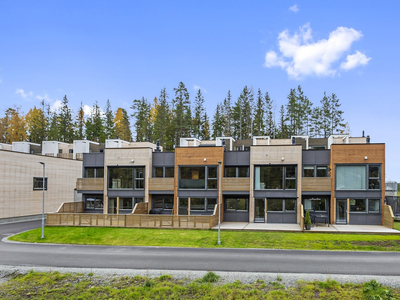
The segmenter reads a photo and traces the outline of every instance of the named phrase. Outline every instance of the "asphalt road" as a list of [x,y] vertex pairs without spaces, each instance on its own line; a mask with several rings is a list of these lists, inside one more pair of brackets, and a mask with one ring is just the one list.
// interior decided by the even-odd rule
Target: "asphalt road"
[[[44,266],[48,267],[97,268],[177,270],[233,271],[240,272],[293,273],[334,274],[361,275],[376,275],[393,276],[400,275],[400,253],[388,252],[361,252],[327,251],[270,250],[258,249],[207,249],[185,248],[151,247],[125,247],[66,245],[28,244],[0,242],[0,265],[21,266]],[[41,227],[41,220],[28,222],[0,225],[0,236],[4,237],[25,230]]]

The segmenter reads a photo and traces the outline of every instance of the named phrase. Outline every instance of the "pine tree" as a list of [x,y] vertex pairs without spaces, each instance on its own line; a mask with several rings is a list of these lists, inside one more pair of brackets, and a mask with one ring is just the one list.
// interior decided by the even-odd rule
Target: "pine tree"
[[190,103],[189,94],[183,82],[180,82],[178,88],[174,88],[175,96],[173,100],[173,115],[174,113],[173,123],[175,127],[175,135],[174,139],[175,145],[179,145],[180,138],[185,137],[191,137],[191,107]]
[[288,118],[285,112],[284,106],[282,105],[279,112],[280,117],[279,118],[279,122],[278,135],[277,133],[278,138],[288,138],[288,126],[287,124]]
[[60,109],[58,127],[59,125],[59,130],[58,130],[60,138],[60,141],[68,143],[72,143],[74,139],[75,134],[73,128],[72,112],[68,105],[68,100],[66,95],[65,95],[62,101],[62,105]]
[[341,132],[345,127],[344,119],[342,116],[344,111],[340,110],[341,103],[340,105],[339,100],[337,97],[333,92],[330,98],[330,134],[334,134],[336,132]]
[[112,110],[110,101],[108,98],[106,105],[105,112],[104,129],[104,133],[105,139],[114,139],[115,137],[114,118],[114,114]]
[[222,105],[218,103],[214,114],[212,125],[213,130],[212,134],[212,138],[221,137],[224,129],[225,121],[224,117],[221,113],[221,107]]
[[323,125],[322,116],[322,111],[320,107],[314,107],[312,110],[311,117],[311,121],[310,136],[313,137],[320,137],[322,136],[323,128],[322,130]]
[[204,103],[204,98],[201,92],[201,89],[199,88],[195,97],[195,106],[194,110],[193,127],[193,136],[199,139],[203,139],[204,137],[204,122],[205,120],[204,116],[205,112]]
[[9,122],[7,116],[3,116],[5,117],[0,118],[0,143],[7,143],[7,130]]
[[268,92],[266,92],[265,95],[265,124],[266,122],[265,130],[265,134],[268,136],[273,137],[275,136],[276,126],[274,118],[273,104],[273,100],[271,99],[270,98]]
[[232,110],[233,128],[233,134],[235,139],[246,139],[250,136],[251,132],[252,116],[252,107],[251,103],[252,101],[252,91],[245,86],[237,100]]
[[59,135],[60,137],[59,130],[59,119],[57,111],[51,112],[49,106],[47,109],[47,113],[49,117],[49,125],[48,129],[47,140],[52,141],[58,141],[60,140]]
[[210,138],[210,126],[208,116],[206,112],[204,115],[204,125],[202,129],[202,136],[201,136],[203,140],[209,140]]
[[85,136],[84,133],[85,122],[84,115],[84,111],[82,102],[81,102],[76,119],[76,126],[75,124],[76,130],[76,138],[79,140],[83,140]]
[[224,118],[224,127],[223,131],[222,136],[229,137],[231,137],[233,135],[232,128],[232,116],[231,97],[231,93],[229,89],[227,95],[227,96],[224,100],[223,104],[221,108],[222,114]]
[[256,107],[254,117],[253,132],[253,136],[261,136],[265,134],[264,116],[265,112],[264,107],[265,107],[263,95],[260,89],[258,89],[258,91],[256,103]]
[[153,105],[155,110],[154,133],[154,140],[159,141],[161,146],[166,150],[172,150],[174,141],[174,127],[171,122],[172,116],[168,100],[168,95],[165,87],[160,91],[160,95],[157,104]]
[[118,138],[127,141],[132,141],[132,136],[131,132],[129,119],[128,114],[125,109],[121,108],[118,108],[116,112],[114,121],[115,131]]
[[134,99],[132,107],[130,108],[134,110],[134,112],[131,116],[135,118],[134,126],[136,131],[136,141],[139,142],[150,141],[151,135],[151,130],[150,117],[150,113],[151,107],[147,100],[143,96],[141,100]]
[[105,140],[103,121],[100,108],[97,101],[96,101],[91,110],[90,116],[88,117],[86,122],[85,125],[86,128],[85,132],[88,140],[89,140],[97,142],[102,142],[102,144]]

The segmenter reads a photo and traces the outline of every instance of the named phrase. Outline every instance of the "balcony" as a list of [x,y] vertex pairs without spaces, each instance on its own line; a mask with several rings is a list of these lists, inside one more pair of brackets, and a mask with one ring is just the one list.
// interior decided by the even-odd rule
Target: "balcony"
[[149,190],[152,191],[173,191],[174,189],[174,178],[150,178],[149,185]]
[[245,191],[249,192],[250,190],[250,178],[229,178],[226,177],[222,178],[222,191]]
[[331,178],[329,177],[303,177],[302,180],[302,191],[331,191]]
[[78,178],[76,184],[76,189],[79,191],[103,191],[104,187],[104,178]]

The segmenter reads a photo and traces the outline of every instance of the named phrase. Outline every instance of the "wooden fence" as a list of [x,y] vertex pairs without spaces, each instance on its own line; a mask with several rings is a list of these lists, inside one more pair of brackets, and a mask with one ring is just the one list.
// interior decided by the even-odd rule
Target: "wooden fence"
[[66,202],[62,204],[61,205],[57,211],[57,213],[83,213],[84,211],[84,202]]
[[394,217],[391,206],[389,205],[383,205],[383,213],[382,218],[383,223],[382,225],[391,229],[395,228],[394,227]]
[[300,210],[300,225],[299,223],[301,230],[302,230],[306,229],[304,227],[304,213],[303,204],[300,204],[299,208]]
[[[115,214],[98,214],[76,213],[51,213],[47,214],[46,226],[86,226],[109,227],[149,228],[164,228],[187,229],[210,229],[218,224],[218,206],[216,204],[213,215],[203,216],[169,215],[132,214],[121,215]],[[144,208],[144,205],[139,206]],[[137,207],[136,205],[134,212],[137,208]],[[139,203],[142,204],[148,204],[146,203]]]
[[132,214],[148,214],[148,203],[146,202],[142,202],[144,203],[137,203],[134,208],[132,212]]

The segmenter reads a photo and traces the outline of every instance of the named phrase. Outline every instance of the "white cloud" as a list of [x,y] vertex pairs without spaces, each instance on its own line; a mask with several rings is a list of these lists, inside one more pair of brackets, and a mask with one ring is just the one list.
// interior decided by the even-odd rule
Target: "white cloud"
[[289,10],[290,10],[296,13],[297,11],[298,13],[299,9],[297,5],[296,4],[294,5],[290,7],[289,6]]
[[203,88],[197,85],[194,85],[193,87],[195,91],[196,89],[196,91],[200,89],[205,93],[207,93],[207,91]]
[[20,95],[20,96],[26,100],[27,100],[28,96],[32,96],[33,94],[33,92],[32,91],[28,92],[25,93],[23,89],[17,89],[15,93]]
[[[362,33],[352,28],[340,27],[330,33],[328,39],[322,39],[318,41],[313,41],[312,32],[309,22],[298,29],[300,30],[291,36],[287,29],[279,34],[278,39],[279,49],[281,53],[280,57],[275,51],[270,51],[266,53],[265,62],[264,66],[268,68],[277,67],[284,69],[291,78],[297,79],[308,76],[334,76],[337,72],[337,64],[345,52],[349,51],[353,43],[362,37]],[[366,64],[370,58],[361,58],[359,54],[357,57],[348,57],[349,66],[356,66]]]
[[86,105],[83,106],[84,115],[89,116],[90,116],[91,112],[91,110],[92,110],[90,106]]
[[55,112],[59,110],[60,109],[62,105],[62,101],[61,100],[57,100],[52,104],[50,106],[50,110],[51,112]]
[[340,68],[346,70],[346,71],[357,67],[360,66],[366,66],[371,58],[368,57],[364,54],[358,51],[356,51],[356,53],[351,55],[347,55],[346,61],[341,63]]
[[38,95],[35,97],[36,99],[41,100],[45,100],[47,102],[51,102],[52,100],[52,98],[51,100],[46,92],[44,95],[45,96]]

